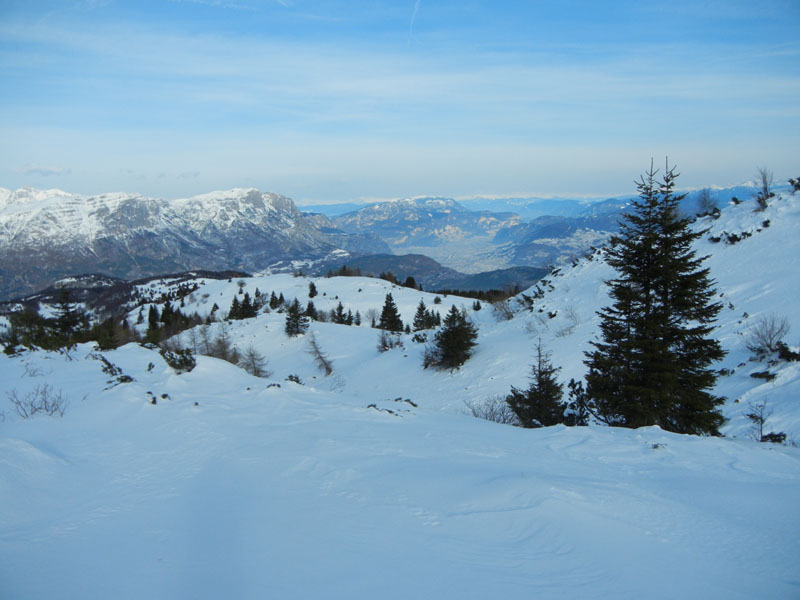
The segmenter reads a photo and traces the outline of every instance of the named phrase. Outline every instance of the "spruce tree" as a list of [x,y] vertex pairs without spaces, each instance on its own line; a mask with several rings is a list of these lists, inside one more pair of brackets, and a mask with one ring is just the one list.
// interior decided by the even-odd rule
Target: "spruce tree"
[[428,323],[429,321],[427,309],[423,299],[421,299],[416,311],[413,321],[413,331],[420,331],[428,328]]
[[296,297],[286,310],[285,327],[285,331],[288,336],[293,337],[304,333],[308,327],[308,318],[303,314],[299,302]]
[[386,296],[384,304],[377,327],[384,330],[397,333],[402,332],[404,328],[404,326],[395,303],[390,292]]
[[550,353],[544,352],[540,338],[536,348],[535,362],[532,366],[531,385],[524,392],[512,386],[511,392],[505,400],[518,418],[521,425],[526,428],[534,428],[550,426],[565,422],[564,413],[567,407],[566,403],[562,400],[563,392],[563,385],[557,381],[556,374],[560,369],[553,366],[550,362]]
[[88,319],[81,309],[72,301],[71,295],[68,289],[62,288],[59,294],[55,315],[55,324],[58,334],[67,344],[74,340],[81,331],[85,329],[88,324]]
[[600,418],[609,424],[630,427],[657,425],[672,432],[698,434],[716,434],[724,419],[717,408],[725,400],[710,393],[717,376],[708,366],[725,356],[719,342],[708,337],[722,305],[711,301],[715,293],[708,269],[701,266],[706,257],[697,257],[691,244],[704,233],[690,229],[690,219],[680,216],[679,203],[684,196],[673,193],[677,174],[667,166],[662,182],[656,182],[657,171],[652,167],[638,182],[639,199],[632,202],[632,210],[623,215],[619,234],[611,237],[607,261],[617,272],[617,277],[608,282],[613,303],[599,312],[602,340],[593,342],[594,350],[587,353],[587,393]]
[[228,319],[237,320],[241,318],[240,313],[240,304],[238,298],[238,296],[234,295],[231,304],[228,314]]
[[433,347],[426,355],[424,359],[424,367],[433,366],[444,369],[454,369],[459,367],[467,361],[472,353],[472,348],[476,345],[477,329],[467,317],[465,311],[452,306],[450,311],[445,318],[442,329],[435,334]]

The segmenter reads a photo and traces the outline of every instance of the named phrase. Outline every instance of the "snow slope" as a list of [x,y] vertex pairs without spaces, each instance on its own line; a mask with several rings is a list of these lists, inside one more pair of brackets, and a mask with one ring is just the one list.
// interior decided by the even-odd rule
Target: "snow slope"
[[745,441],[683,437],[653,429],[555,428],[530,432],[387,400],[376,402],[378,410],[350,396],[285,382],[273,388],[226,363],[202,357],[193,372],[176,376],[153,351],[130,345],[105,356],[137,381],[108,389],[98,361],[84,358],[90,348],[80,347],[72,359],[38,353],[6,362],[3,379],[20,392],[44,381],[56,382],[72,401],[63,419],[40,417],[25,421],[6,415],[0,467],[0,589],[7,598],[248,598],[371,597],[640,598],[775,598],[796,596],[800,486],[800,456],[796,449],[769,447]]
[[[727,396],[725,439],[678,436],[653,428],[630,430],[599,427],[523,430],[466,417],[464,402],[478,402],[526,384],[534,342],[540,336],[565,380],[583,375],[582,354],[598,327],[595,311],[608,301],[602,281],[613,276],[599,254],[549,278],[533,311],[522,310],[511,320],[499,322],[489,306],[473,312],[471,300],[423,293],[364,278],[317,278],[316,309],[332,310],[339,301],[365,321],[360,328],[313,322],[311,329],[334,366],[334,374],[324,377],[307,352],[309,335],[288,339],[283,332],[284,315],[275,311],[227,326],[239,349],[252,345],[268,359],[269,378],[257,378],[226,362],[201,356],[194,371],[177,375],[155,351],[133,344],[101,354],[134,381],[120,384],[89,344],[65,354],[36,352],[0,359],[0,457],[0,598],[410,598],[790,598],[800,596],[800,449],[751,442],[743,413],[747,400],[770,400],[773,428],[800,437],[799,364],[752,362],[741,341],[755,318],[770,312],[786,315],[794,328],[786,341],[797,351],[797,226],[800,221],[800,199],[786,196],[760,214],[745,204],[726,208],[721,219],[697,224],[711,229],[701,242],[724,304],[718,335],[729,353],[722,365],[734,373],[719,379],[718,392]],[[474,357],[458,372],[422,370],[423,345],[404,336],[404,346],[379,354],[367,311],[380,310],[386,293],[391,291],[405,321],[410,321],[420,299],[444,315],[452,304],[468,307],[481,332]],[[7,397],[23,398],[44,384],[70,401],[63,417],[19,418]],[[184,311],[207,315],[215,302],[225,314],[240,281],[197,280],[201,287],[185,299]],[[307,303],[308,278],[274,275],[243,279],[244,291],[281,294]],[[707,240],[724,232],[753,234],[732,246]],[[166,279],[140,290],[157,296],[172,285]],[[771,382],[753,379],[750,373],[768,368],[778,376]],[[185,331],[182,343],[190,346],[198,340]],[[303,385],[285,380],[298,375]]]

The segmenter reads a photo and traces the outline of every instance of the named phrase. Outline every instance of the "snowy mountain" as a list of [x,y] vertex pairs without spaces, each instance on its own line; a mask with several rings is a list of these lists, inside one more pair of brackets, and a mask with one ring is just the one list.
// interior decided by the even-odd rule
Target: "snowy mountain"
[[[266,358],[266,377],[256,377],[223,360],[201,355],[192,371],[178,374],[156,350],[132,343],[103,353],[86,343],[66,354],[40,351],[0,357],[4,420],[0,425],[0,588],[4,597],[159,598],[278,597],[653,598],[790,598],[798,595],[797,561],[800,556],[800,449],[751,440],[750,404],[768,402],[768,428],[800,441],[800,362],[753,356],[745,342],[765,316],[775,315],[790,327],[783,340],[798,353],[800,196],[782,194],[760,213],[752,201],[723,207],[720,218],[700,218],[695,226],[707,231],[696,247],[707,259],[723,308],[715,334],[727,352],[715,392],[726,397],[724,439],[682,436],[651,428],[628,430],[598,426],[525,430],[472,418],[467,408],[527,385],[534,344],[541,339],[563,381],[584,376],[583,354],[598,331],[597,310],[609,302],[604,281],[614,276],[600,250],[557,271],[510,302],[511,315],[455,296],[440,297],[369,278],[304,278],[285,274],[229,279],[193,278],[199,288],[182,297],[182,311],[209,316],[215,303],[223,317],[234,297],[276,294],[308,303],[310,281],[316,283],[316,309],[329,311],[339,304],[364,316],[361,327],[313,321],[306,336],[286,337],[283,312],[262,310],[256,318],[203,325],[179,334],[184,347],[198,346],[223,334],[243,352],[251,347]],[[465,306],[480,332],[473,357],[456,372],[421,368],[425,344],[401,335],[402,346],[380,353],[368,315],[378,310],[391,292],[404,321],[410,321],[420,300],[443,315],[453,306]],[[21,418],[10,401],[44,393],[68,402],[63,416]],[[139,312],[186,281],[163,278],[138,285],[141,307],[131,305],[127,320],[135,329]],[[334,366],[327,377],[309,352],[312,336]]]
[[301,213],[289,198],[252,189],[235,189],[171,201],[121,193],[85,197],[60,191],[24,188],[14,191],[0,189],[0,298],[17,296],[45,287],[62,276],[101,272],[107,275],[129,279],[150,275],[201,268],[218,270],[229,269],[257,271],[279,261],[320,259],[339,249],[353,254],[385,252],[388,247],[375,236],[344,233],[321,215],[308,216]]

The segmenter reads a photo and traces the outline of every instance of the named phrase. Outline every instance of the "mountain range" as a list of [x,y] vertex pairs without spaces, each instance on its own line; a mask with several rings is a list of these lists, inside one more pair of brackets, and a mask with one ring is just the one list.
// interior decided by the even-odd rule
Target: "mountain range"
[[67,275],[97,273],[127,279],[194,269],[257,271],[280,261],[323,259],[333,253],[338,257],[389,251],[388,246],[374,235],[343,232],[324,216],[301,213],[290,198],[253,189],[235,189],[171,201],[124,193],[83,196],[60,191],[23,188],[15,192],[0,188],[0,297],[11,297],[40,289]]
[[[412,276],[427,288],[480,289],[528,286],[553,266],[575,261],[616,231],[619,215],[631,199],[630,195],[602,200],[516,198],[467,200],[466,205],[449,198],[425,197],[369,204],[340,214],[301,211],[289,197],[248,188],[235,188],[171,201],[124,192],[86,196],[61,191],[24,188],[14,191],[0,188],[0,300],[31,294],[67,276],[95,274],[127,280],[198,269],[255,272],[302,272],[321,274],[344,265],[361,267],[364,272],[392,271],[396,276]],[[711,190],[713,201],[721,206],[737,194],[744,197],[752,196],[752,183],[737,187]],[[682,206],[687,213],[697,212],[699,190],[688,194]],[[339,209],[355,208],[353,204],[342,204]]]

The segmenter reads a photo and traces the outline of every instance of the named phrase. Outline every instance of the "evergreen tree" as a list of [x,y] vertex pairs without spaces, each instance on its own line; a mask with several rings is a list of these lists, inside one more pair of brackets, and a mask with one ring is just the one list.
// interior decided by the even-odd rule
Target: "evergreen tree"
[[556,374],[560,369],[552,366],[549,353],[545,352],[540,338],[536,348],[535,362],[532,366],[531,384],[527,390],[523,391],[513,387],[506,400],[510,407],[518,418],[521,425],[526,428],[533,428],[550,426],[565,422],[564,412],[568,405],[562,400],[563,390],[563,385],[557,381]]
[[286,334],[291,337],[302,334],[308,329],[308,318],[302,312],[297,298],[289,305],[286,311],[285,330]]
[[308,296],[310,299],[316,297],[318,293],[315,283],[312,281],[310,281],[308,287]]
[[359,311],[356,311],[354,319],[354,325],[359,326],[361,325],[361,316]]
[[274,310],[278,308],[279,307],[281,303],[277,296],[275,295],[274,291],[272,291],[270,296],[269,305],[270,309]]
[[416,311],[413,321],[413,331],[420,331],[429,328],[429,323],[428,312],[424,300],[421,299]]
[[161,340],[160,321],[160,314],[157,307],[153,304],[151,304],[148,311],[148,328],[145,337],[145,341],[149,343],[157,343]]
[[240,313],[240,304],[238,298],[238,296],[234,295],[228,314],[228,319],[237,320],[241,318]]
[[404,328],[404,326],[395,303],[390,292],[386,296],[384,304],[377,327],[384,330],[397,333],[402,332]]
[[630,427],[657,425],[672,432],[698,434],[716,434],[724,420],[717,407],[724,401],[709,392],[716,380],[716,373],[708,367],[725,355],[719,342],[707,337],[722,306],[711,301],[715,293],[708,268],[701,268],[705,257],[698,258],[690,245],[704,233],[691,230],[689,219],[680,215],[679,204],[684,195],[674,195],[676,172],[668,166],[661,182],[656,182],[653,166],[638,182],[639,199],[632,202],[632,211],[623,215],[619,234],[611,237],[607,261],[617,272],[617,278],[608,282],[613,303],[599,312],[602,341],[591,342],[595,349],[587,353],[587,395],[596,408],[597,416],[609,424]]
[[253,302],[248,292],[245,292],[239,308],[239,318],[242,319],[253,318],[257,316],[258,310],[256,306]]
[[305,316],[306,316],[313,320],[317,320],[318,316],[317,311],[313,302],[313,301],[309,300],[307,304],[306,308],[304,312]]
[[582,382],[571,378],[568,384],[569,396],[568,408],[570,412],[567,416],[566,424],[574,426],[587,426],[592,412],[590,403]]
[[466,316],[466,312],[452,306],[450,311],[445,318],[442,329],[435,334],[433,348],[426,352],[424,366],[433,366],[444,369],[454,369],[459,367],[471,356],[472,348],[476,345],[477,329]]
[[340,301],[337,306],[335,310],[331,316],[334,323],[339,324],[346,324],[347,319],[342,302]]
[[78,335],[88,324],[88,320],[83,312],[72,302],[71,295],[68,289],[62,288],[59,294],[55,315],[55,326],[59,335],[64,340],[68,342],[75,339]]

